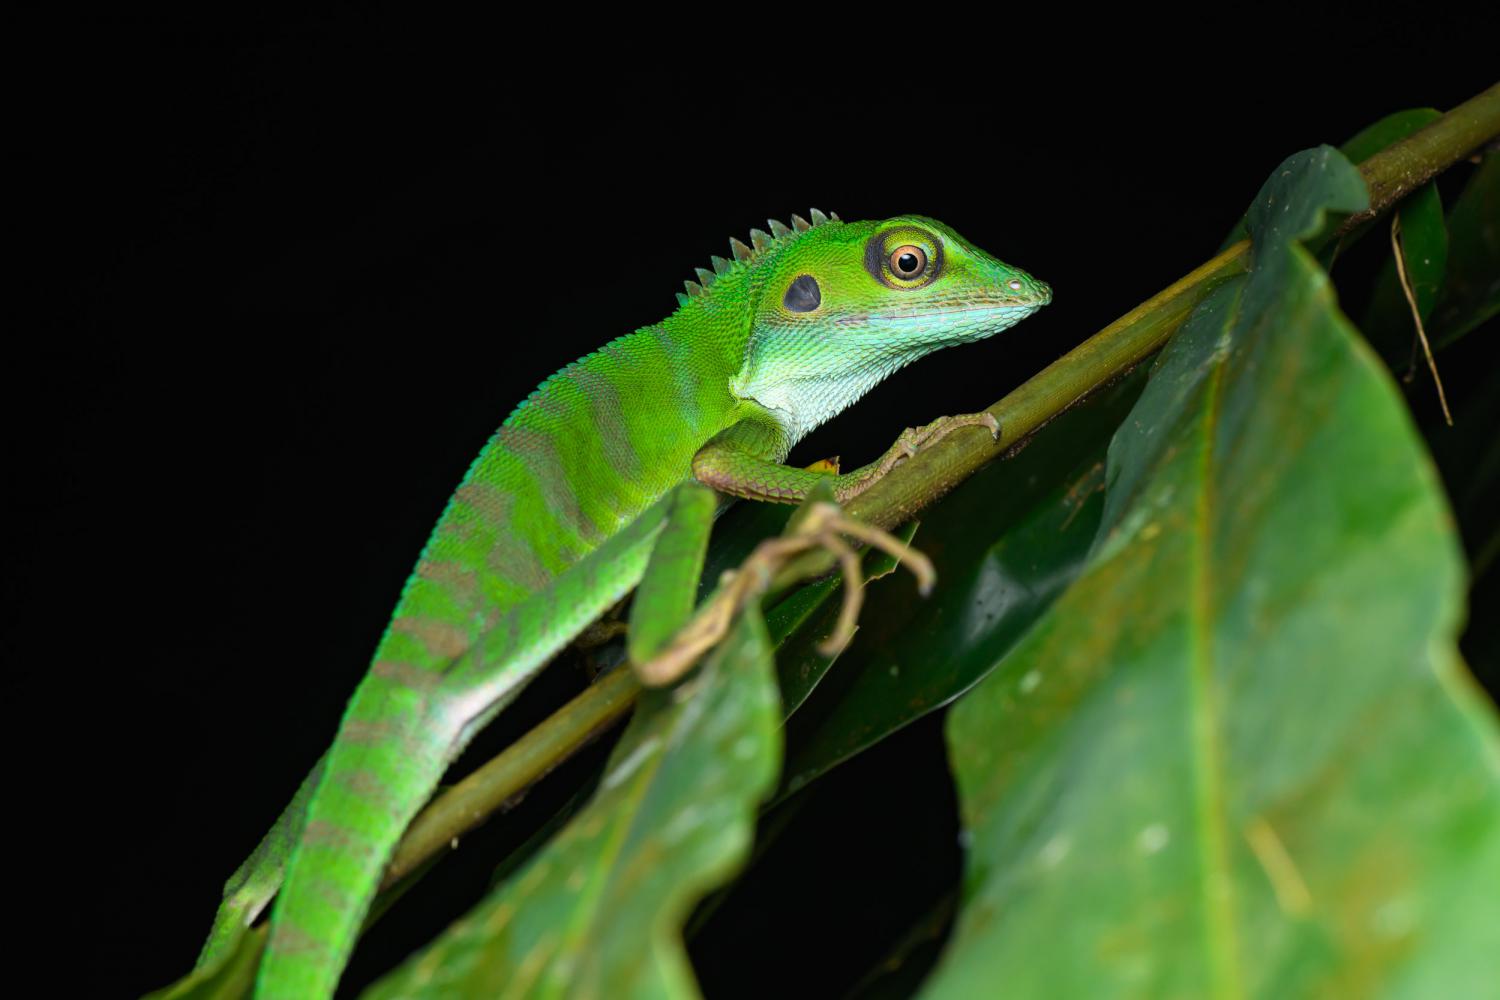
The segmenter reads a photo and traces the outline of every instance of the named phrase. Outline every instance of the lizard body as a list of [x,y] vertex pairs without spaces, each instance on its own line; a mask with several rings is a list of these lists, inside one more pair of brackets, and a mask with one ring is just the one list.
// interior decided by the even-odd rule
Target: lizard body
[[[796,441],[898,368],[936,349],[993,335],[1049,301],[1048,286],[978,250],[940,223],[917,216],[850,224],[813,212],[813,220],[751,233],[753,247],[731,240],[735,260],[714,258],[715,270],[702,269],[667,320],[616,339],[550,377],[510,414],[473,463],[434,528],[328,753],[263,843],[230,882],[201,964],[277,895],[256,995],[274,997],[331,996],[394,844],[464,745],[551,656],[640,582],[675,488],[696,480],[727,494],[795,503],[830,474],[781,465]],[[831,478],[837,500],[858,495],[900,459],[895,449],[881,462]]]

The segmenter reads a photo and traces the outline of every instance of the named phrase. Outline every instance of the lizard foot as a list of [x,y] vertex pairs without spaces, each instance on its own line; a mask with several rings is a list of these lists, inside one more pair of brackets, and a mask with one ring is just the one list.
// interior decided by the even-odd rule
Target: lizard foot
[[990,413],[982,411],[978,413],[942,417],[922,427],[905,429],[897,440],[879,461],[877,479],[887,473],[902,461],[913,456],[923,448],[932,445],[953,431],[963,427],[982,426],[988,429],[995,440],[999,438],[1000,428],[998,420]]
[[793,563],[804,554],[821,548],[836,558],[846,581],[839,618],[833,633],[817,647],[823,655],[834,655],[851,640],[863,598],[859,556],[844,536],[884,551],[910,568],[924,597],[935,583],[935,572],[928,557],[886,532],[845,516],[837,504],[821,502],[810,505],[791,533],[762,541],[739,568],[725,573],[715,594],[657,655],[633,668],[646,686],[665,686],[677,680],[727,634],[737,614],[771,588],[785,569],[797,570]]
[[998,440],[1000,433],[999,420],[987,412],[942,417],[924,426],[905,429],[894,444],[874,463],[849,475],[854,481],[838,490],[837,499],[842,503],[857,497],[883,478],[900,464],[959,428],[974,426],[982,426],[989,430],[993,438]]

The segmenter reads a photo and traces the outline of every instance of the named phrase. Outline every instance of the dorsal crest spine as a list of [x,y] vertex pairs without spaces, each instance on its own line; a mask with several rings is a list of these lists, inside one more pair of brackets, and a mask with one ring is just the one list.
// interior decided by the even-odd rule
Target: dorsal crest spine
[[842,221],[835,212],[826,214],[816,209],[810,209],[810,221],[797,214],[790,215],[790,226],[774,219],[768,221],[769,234],[757,228],[749,230],[750,244],[735,238],[729,239],[732,258],[710,256],[712,269],[696,268],[697,281],[686,281],[687,294],[677,293],[679,305],[686,305],[691,298],[701,297],[709,291],[717,278],[738,269],[752,264],[766,254],[795,240],[803,234],[819,226]]

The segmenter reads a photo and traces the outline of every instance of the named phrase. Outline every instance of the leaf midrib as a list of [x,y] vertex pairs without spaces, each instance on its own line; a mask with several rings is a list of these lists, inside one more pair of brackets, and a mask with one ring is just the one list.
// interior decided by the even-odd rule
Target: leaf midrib
[[1211,631],[1214,585],[1212,577],[1210,520],[1213,500],[1211,473],[1214,462],[1214,439],[1219,417],[1226,359],[1221,357],[1207,379],[1199,428],[1198,474],[1200,478],[1193,515],[1190,551],[1190,646],[1189,663],[1192,718],[1190,733],[1193,749],[1197,836],[1204,871],[1202,887],[1211,990],[1214,996],[1238,998],[1245,994],[1236,945],[1225,812],[1224,774],[1221,733],[1213,695],[1213,657]]

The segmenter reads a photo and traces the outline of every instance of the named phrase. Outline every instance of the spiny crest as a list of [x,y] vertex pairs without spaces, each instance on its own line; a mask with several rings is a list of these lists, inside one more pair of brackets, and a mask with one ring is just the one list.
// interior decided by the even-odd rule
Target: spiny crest
[[790,226],[774,219],[768,221],[769,233],[758,229],[751,229],[749,233],[750,241],[748,245],[735,237],[730,239],[732,259],[711,255],[712,270],[701,268],[694,269],[698,279],[684,281],[686,293],[676,293],[679,304],[686,305],[690,299],[704,295],[717,278],[739,267],[751,264],[762,256],[818,226],[831,222],[842,222],[835,212],[826,214],[816,209],[809,211],[810,221],[796,214],[792,214]]

